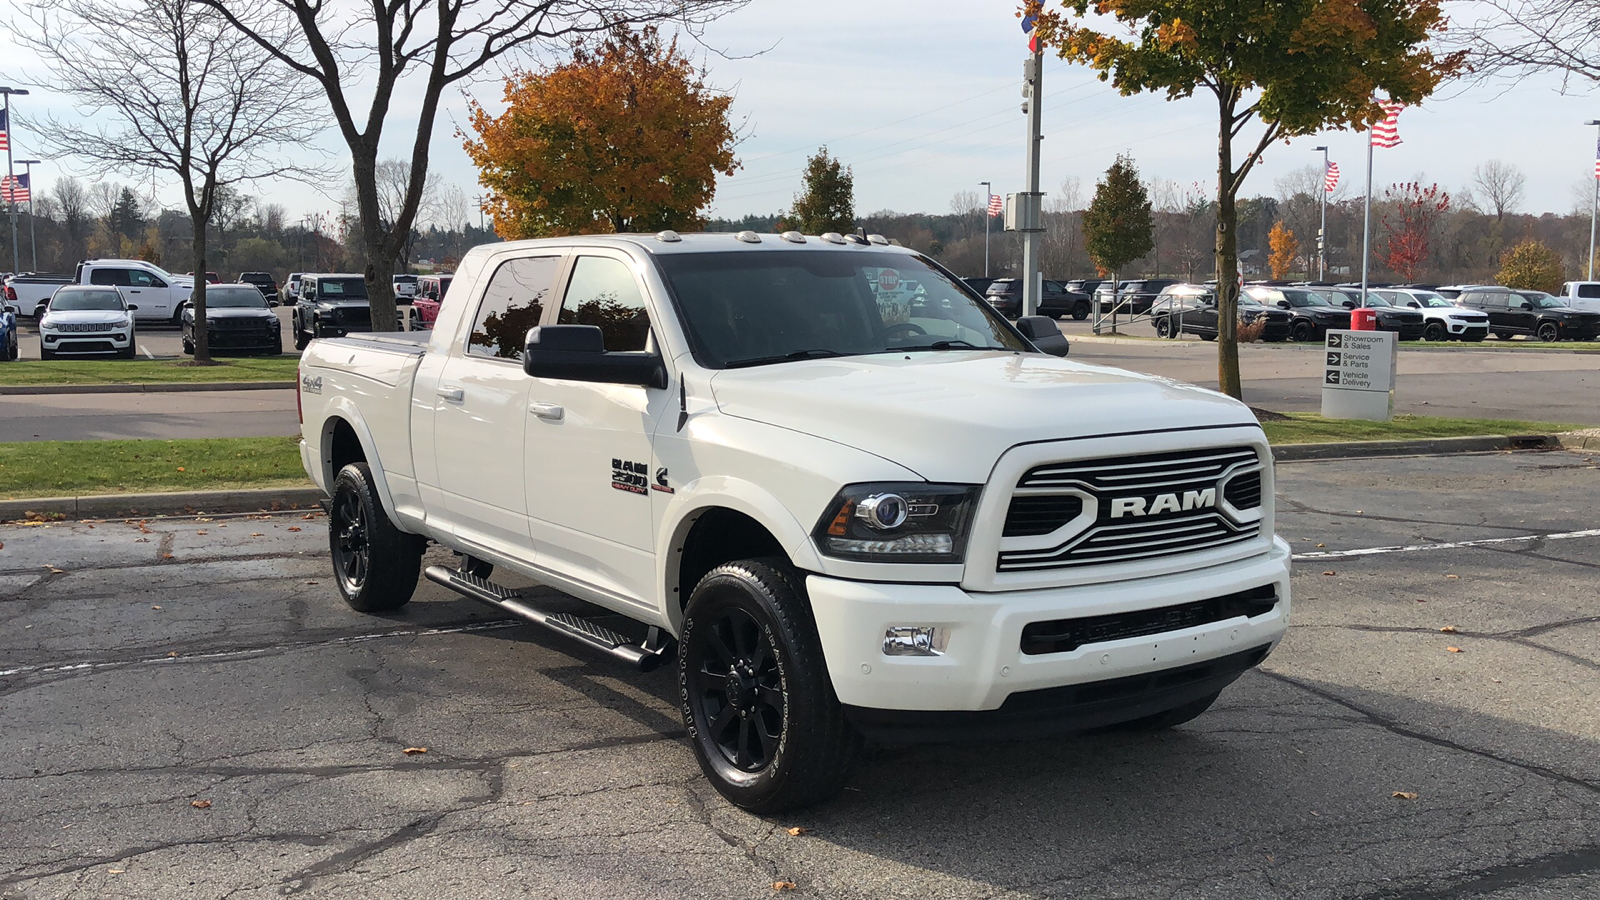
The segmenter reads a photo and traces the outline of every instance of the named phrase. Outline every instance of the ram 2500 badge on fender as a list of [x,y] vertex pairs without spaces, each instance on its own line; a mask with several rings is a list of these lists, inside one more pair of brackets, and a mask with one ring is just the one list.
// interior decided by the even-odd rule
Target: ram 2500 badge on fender
[[[675,658],[684,722],[705,775],[734,804],[765,813],[816,803],[842,790],[864,739],[1008,738],[1112,725],[1162,729],[1194,718],[1281,640],[1289,617],[1289,550],[1273,533],[1273,473],[1268,443],[1248,408],[1214,391],[1044,355],[957,279],[923,256],[873,237],[666,233],[518,241],[475,248],[465,256],[432,331],[314,340],[302,359],[303,464],[329,496],[330,547],[340,592],[356,610],[392,611],[411,599],[427,541],[461,553],[459,567],[430,566],[426,578],[644,668]],[[509,569],[639,623],[631,635],[558,611],[491,580],[495,568]],[[880,286],[915,280],[919,293],[880,291]]]

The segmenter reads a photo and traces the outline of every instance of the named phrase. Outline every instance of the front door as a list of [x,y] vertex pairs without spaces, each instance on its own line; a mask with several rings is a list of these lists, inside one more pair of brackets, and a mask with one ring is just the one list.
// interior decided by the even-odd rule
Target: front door
[[528,395],[532,381],[521,366],[526,331],[538,323],[564,263],[560,254],[509,259],[499,263],[475,312],[468,337],[450,347],[431,398],[419,393],[418,402],[432,402],[435,462],[450,528],[464,543],[491,549],[530,563],[535,559],[528,535],[523,446],[528,430]]
[[[651,485],[654,481],[653,438],[657,421],[678,411],[677,396],[670,391],[633,385],[536,378],[528,397],[526,455],[528,520],[541,567],[599,587],[624,602],[654,611],[655,600]],[[658,352],[651,331],[644,286],[627,255],[592,249],[575,255],[560,308],[546,315],[547,324],[596,325],[602,330],[607,352]]]

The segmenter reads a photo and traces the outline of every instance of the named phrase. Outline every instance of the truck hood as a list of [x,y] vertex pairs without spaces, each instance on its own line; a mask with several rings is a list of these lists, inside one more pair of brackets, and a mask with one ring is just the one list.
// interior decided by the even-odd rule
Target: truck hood
[[1219,393],[1175,381],[1041,355],[991,351],[946,351],[871,355],[795,362],[717,372],[710,385],[721,412],[830,440],[894,461],[933,481],[982,483],[1002,453],[1017,444],[1134,432],[1225,425],[1258,426],[1248,407]]

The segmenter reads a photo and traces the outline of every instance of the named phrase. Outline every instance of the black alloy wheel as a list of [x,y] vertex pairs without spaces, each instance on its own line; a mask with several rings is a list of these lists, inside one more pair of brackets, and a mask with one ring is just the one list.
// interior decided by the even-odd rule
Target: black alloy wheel
[[1169,338],[1172,334],[1172,328],[1170,322],[1166,317],[1156,319],[1154,327],[1158,338]]
[[844,717],[829,674],[799,575],[782,559],[736,561],[715,568],[700,581],[686,607],[679,641],[678,674],[683,718],[701,768],[716,789],[737,806],[763,815],[799,808],[829,799],[844,788],[860,751],[863,740]]
[[1434,342],[1447,341],[1449,338],[1449,333],[1447,328],[1443,323],[1435,321],[1427,324],[1424,329],[1422,337],[1426,341]]
[[1495,336],[1498,340],[1505,341],[1511,341],[1514,337],[1514,333],[1506,331],[1495,331]]
[[1553,343],[1561,341],[1561,333],[1559,325],[1555,322],[1548,321],[1540,324],[1537,329],[1537,336],[1540,341]]
[[1314,340],[1315,332],[1314,326],[1310,322],[1300,321],[1293,324],[1291,335],[1293,341],[1302,343]]
[[382,612],[398,609],[409,601],[416,588],[425,541],[417,536],[400,531],[388,517],[379,500],[368,465],[363,461],[344,466],[335,479],[329,513],[329,535],[330,555],[340,593],[351,607],[361,612]]
[[1090,315],[1090,308],[1088,302],[1084,301],[1080,301],[1072,308],[1071,317],[1077,321],[1083,321]]

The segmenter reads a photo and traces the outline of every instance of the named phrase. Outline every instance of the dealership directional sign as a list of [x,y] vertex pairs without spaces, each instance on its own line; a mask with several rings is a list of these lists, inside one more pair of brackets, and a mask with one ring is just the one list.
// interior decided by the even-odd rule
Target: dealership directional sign
[[1328,418],[1350,418],[1387,421],[1391,416],[1396,379],[1397,345],[1395,332],[1330,330],[1326,334],[1324,367],[1322,377],[1323,399],[1323,415]]

